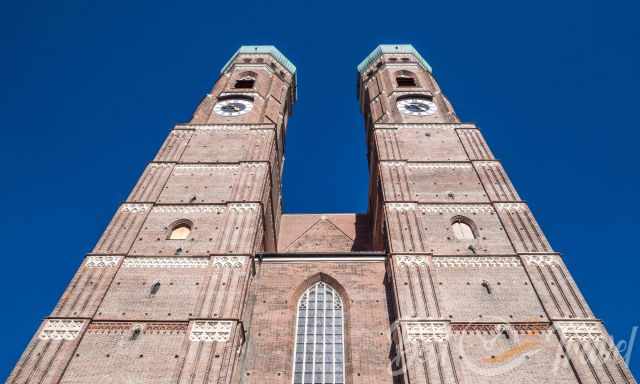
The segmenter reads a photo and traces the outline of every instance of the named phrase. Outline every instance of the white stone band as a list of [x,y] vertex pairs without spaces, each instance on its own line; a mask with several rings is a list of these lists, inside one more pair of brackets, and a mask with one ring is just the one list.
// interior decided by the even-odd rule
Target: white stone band
[[116,266],[122,258],[122,256],[87,256],[85,259],[85,266],[88,268],[111,268]]
[[123,267],[126,268],[205,268],[209,266],[209,258],[203,257],[199,258],[191,257],[129,257],[124,260]]
[[80,320],[58,319],[49,319],[41,330],[41,331],[38,337],[42,340],[73,340],[78,337],[85,323],[84,321]]
[[439,268],[518,268],[522,266],[518,258],[514,257],[434,257],[432,260],[434,267]]
[[566,340],[571,341],[599,341],[605,339],[605,335],[599,322],[566,322],[554,322],[553,324]]
[[233,323],[232,321],[195,321],[192,325],[190,335],[189,337],[191,341],[218,342],[224,342],[230,339]]
[[214,256],[212,261],[214,268],[240,268],[245,265],[245,260],[249,257],[245,256]]
[[448,340],[449,336],[449,327],[447,323],[443,322],[410,322],[406,324],[407,334],[409,341],[413,342],[417,341],[430,342],[443,342]]

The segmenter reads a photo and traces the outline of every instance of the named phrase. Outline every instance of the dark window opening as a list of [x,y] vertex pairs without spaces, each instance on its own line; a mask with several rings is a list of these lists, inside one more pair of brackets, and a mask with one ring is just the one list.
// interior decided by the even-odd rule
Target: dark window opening
[[255,80],[253,79],[240,79],[236,81],[235,86],[234,88],[239,89],[249,89],[253,88],[255,84]]
[[491,288],[488,281],[484,280],[481,285],[485,288],[488,294],[491,294],[492,292]]
[[132,332],[130,339],[131,341],[135,340],[139,337],[141,333],[141,329],[139,328],[135,328]]
[[417,85],[415,79],[410,77],[406,77],[402,76],[404,77],[397,77],[396,79],[398,87],[416,87]]
[[157,282],[152,285],[150,292],[151,295],[156,295],[159,290],[161,285],[160,282]]

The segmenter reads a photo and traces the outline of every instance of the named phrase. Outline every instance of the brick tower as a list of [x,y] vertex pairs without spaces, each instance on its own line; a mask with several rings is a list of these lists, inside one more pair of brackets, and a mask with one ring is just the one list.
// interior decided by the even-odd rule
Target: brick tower
[[432,76],[429,65],[411,45],[380,45],[358,67],[358,94],[365,121],[370,175],[369,212],[365,214],[281,214],[280,184],[287,122],[296,98],[296,67],[273,46],[242,46],[223,68],[213,89],[198,106],[190,123],[176,125],[72,280],[53,312],[44,320],[8,379],[8,383],[353,384],[636,383],[600,321],[594,317],[559,255],[554,251],[475,125],[461,123]]
[[380,45],[358,67],[358,95],[365,118],[370,174],[370,217],[373,230],[372,248],[386,251],[394,341],[396,347],[394,369],[404,383],[629,383],[635,382],[600,322],[592,313],[566,268],[560,255],[552,249],[525,202],[521,199],[500,163],[496,160],[478,128],[472,124],[461,123],[433,77],[430,66],[411,45]]
[[274,47],[250,46],[241,48],[224,67],[213,89],[201,102],[189,123],[175,126],[125,202],[120,206],[105,232],[83,263],[51,315],[44,321],[9,378],[8,383],[225,383],[237,382],[240,353],[244,341],[247,291],[251,285],[254,273],[253,258],[257,252],[274,251],[280,216],[280,177],[287,120],[296,97],[295,66]]

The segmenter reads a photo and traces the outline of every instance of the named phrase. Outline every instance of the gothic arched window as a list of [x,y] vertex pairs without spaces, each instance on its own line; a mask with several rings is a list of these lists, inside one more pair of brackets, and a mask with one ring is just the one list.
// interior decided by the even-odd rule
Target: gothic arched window
[[305,291],[298,302],[296,325],[296,340],[294,356],[294,369],[293,384],[344,384],[344,320],[342,300],[337,291],[325,282],[319,281]]
[[458,219],[451,224],[452,230],[456,238],[460,240],[471,240],[475,239],[475,235],[473,230],[470,224],[465,221],[467,220]]

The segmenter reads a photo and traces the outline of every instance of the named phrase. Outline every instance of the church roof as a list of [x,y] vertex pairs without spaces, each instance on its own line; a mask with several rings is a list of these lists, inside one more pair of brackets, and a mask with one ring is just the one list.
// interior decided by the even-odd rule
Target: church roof
[[380,58],[383,54],[404,53],[408,53],[414,55],[420,65],[427,71],[432,72],[432,68],[428,63],[411,44],[392,44],[390,45],[380,45],[371,52],[357,67],[358,72],[361,73],[369,67],[374,62]]
[[221,70],[221,73],[225,72],[226,70],[231,64],[239,54],[267,54],[271,55],[274,59],[288,70],[295,76],[296,72],[296,66],[285,57],[275,46],[269,45],[249,45],[245,46],[241,46],[231,58],[224,66]]

